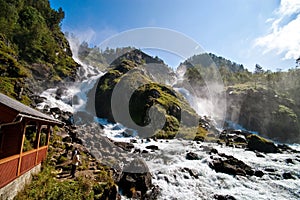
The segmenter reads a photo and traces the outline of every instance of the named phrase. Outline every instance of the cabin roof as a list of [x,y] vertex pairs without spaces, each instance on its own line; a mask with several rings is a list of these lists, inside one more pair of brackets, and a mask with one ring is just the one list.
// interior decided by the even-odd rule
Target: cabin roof
[[63,123],[58,120],[54,119],[54,118],[49,116],[21,103],[16,100],[9,97],[1,93],[0,94],[0,104],[1,104],[13,110],[17,113],[18,113],[16,116],[21,114],[22,115],[25,117],[30,118],[37,118],[38,120],[47,121],[56,124],[61,124]]

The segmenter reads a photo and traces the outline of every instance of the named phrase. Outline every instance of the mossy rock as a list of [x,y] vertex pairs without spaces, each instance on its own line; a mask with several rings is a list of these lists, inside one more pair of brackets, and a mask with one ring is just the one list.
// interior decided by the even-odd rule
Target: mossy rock
[[263,136],[282,143],[299,143],[300,124],[299,119],[298,107],[292,100],[270,88],[266,89],[267,88],[257,87],[256,89],[249,87],[245,87],[241,89],[238,84],[238,86],[228,88],[227,103],[227,120],[232,121],[243,126],[246,129],[258,132]]
[[278,151],[278,149],[276,145],[272,142],[264,138],[254,134],[250,134],[252,135],[247,136],[248,146],[249,149],[254,150],[255,150],[266,153],[277,153]]
[[115,61],[114,64],[114,68],[108,71],[105,75],[101,77],[96,88],[95,103],[95,108],[97,116],[101,118],[106,118],[112,122],[119,122],[128,127],[138,130],[140,136],[145,137],[151,137],[156,133],[157,138],[174,138],[181,125],[190,126],[197,126],[199,117],[193,109],[192,109],[182,95],[166,85],[155,83],[148,77],[142,67],[133,61],[123,59],[118,65]]

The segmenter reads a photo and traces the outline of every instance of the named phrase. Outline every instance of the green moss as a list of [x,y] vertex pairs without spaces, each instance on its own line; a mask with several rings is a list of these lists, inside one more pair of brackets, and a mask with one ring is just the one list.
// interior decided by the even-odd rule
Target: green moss
[[278,113],[282,115],[286,115],[290,117],[291,119],[296,120],[297,120],[297,116],[294,111],[286,106],[283,105],[279,105],[278,108]]
[[16,78],[0,77],[0,92],[4,94],[13,98],[15,98],[16,94],[14,90],[14,85],[17,79]]
[[247,140],[256,140],[262,142],[260,143],[265,143],[265,144],[269,143],[273,143],[269,140],[267,140],[267,139],[257,135],[253,134],[247,136]]
[[[128,60],[123,60],[116,64],[99,80],[96,92],[96,109],[98,117],[105,117],[114,122],[114,117],[112,116],[111,103],[111,97],[117,83],[119,91],[134,91],[130,98],[127,93],[123,92],[119,98],[123,99],[125,103],[129,101],[129,110],[131,119],[127,121],[126,120],[119,122],[130,126],[132,120],[141,127],[144,127],[152,123],[161,122],[162,119],[166,121],[162,129],[163,130],[153,130],[156,137],[161,138],[172,138],[176,135],[182,120],[180,115],[184,113],[185,121],[187,121],[198,118],[197,114],[190,106],[183,96],[175,91],[170,87],[153,82],[136,63]],[[113,111],[121,113],[124,111],[124,105],[115,106]],[[148,136],[154,134],[149,128],[149,131],[142,133]],[[156,116],[151,116],[154,112]],[[156,119],[151,122],[151,118]]]

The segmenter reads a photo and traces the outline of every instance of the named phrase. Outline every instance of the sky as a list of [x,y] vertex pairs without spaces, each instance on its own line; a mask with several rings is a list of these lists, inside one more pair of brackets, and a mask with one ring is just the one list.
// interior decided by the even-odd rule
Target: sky
[[[57,10],[61,6],[65,12],[65,17],[61,24],[63,32],[70,32],[76,35],[82,41],[86,41],[92,46],[98,45],[109,38],[117,34],[134,29],[138,29],[146,27],[156,27],[175,31],[188,37],[199,44],[206,52],[210,52],[240,64],[253,72],[255,64],[259,64],[266,70],[276,71],[280,69],[285,70],[296,67],[295,61],[300,55],[300,0],[196,0],[84,0],[50,0],[51,7]],[[162,52],[157,52],[158,56],[166,59],[168,64],[175,65],[174,59]],[[156,51],[148,51],[153,55]]]

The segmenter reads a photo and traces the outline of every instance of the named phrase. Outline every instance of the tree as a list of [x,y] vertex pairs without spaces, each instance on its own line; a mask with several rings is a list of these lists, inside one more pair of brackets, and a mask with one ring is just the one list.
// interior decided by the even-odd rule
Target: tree
[[254,72],[255,74],[259,74],[264,72],[263,68],[258,64],[256,64],[255,67],[255,71]]

